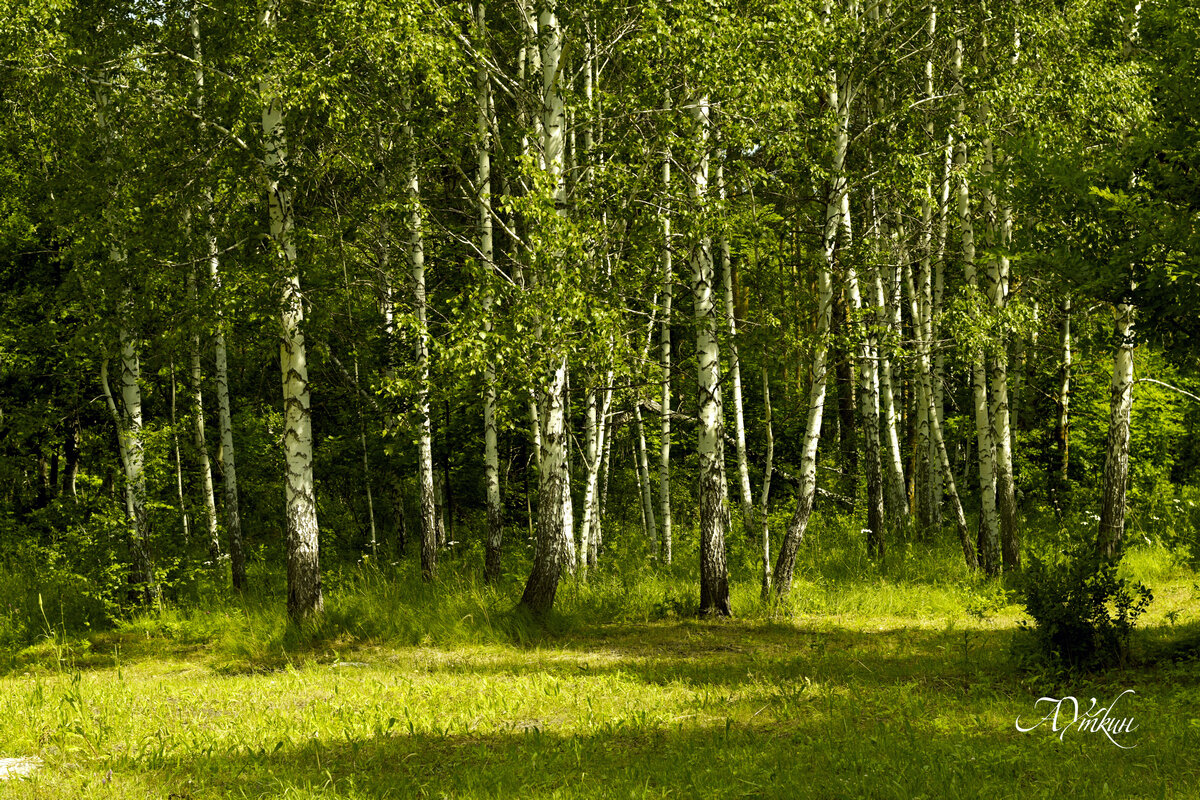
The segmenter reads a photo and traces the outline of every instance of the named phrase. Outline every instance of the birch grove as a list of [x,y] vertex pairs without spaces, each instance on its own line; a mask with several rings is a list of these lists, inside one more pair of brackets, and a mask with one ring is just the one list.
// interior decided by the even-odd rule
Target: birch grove
[[656,598],[650,606],[728,617],[758,596],[787,613],[808,573],[834,549],[882,576],[923,552],[973,582],[1021,570],[1047,541],[1046,525],[1089,530],[1088,547],[1111,559],[1192,480],[1191,232],[1186,101],[1162,91],[1190,45],[1164,7],[1112,0],[1049,10],[961,0],[830,1],[802,11],[782,3],[563,4],[558,2],[375,4],[348,15],[328,6],[267,3],[250,16],[227,0],[143,9],[46,12],[39,0],[12,27],[13,56],[0,66],[12,93],[0,155],[0,255],[9,287],[0,293],[0,426],[6,438],[0,510],[23,526],[87,532],[77,560],[114,609],[182,597],[199,573],[227,590],[271,591],[273,568],[287,569],[287,611],[297,622],[323,613],[322,549],[338,575],[423,576],[431,597],[465,573],[543,617],[566,585],[573,605],[632,572],[688,582],[689,596]]

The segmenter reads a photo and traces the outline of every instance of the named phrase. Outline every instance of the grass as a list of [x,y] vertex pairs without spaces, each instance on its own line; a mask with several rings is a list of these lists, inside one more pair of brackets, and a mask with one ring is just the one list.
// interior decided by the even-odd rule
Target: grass
[[[0,798],[259,798],[567,797],[993,798],[1019,790],[1022,797],[1187,798],[1200,796],[1200,664],[1190,643],[1200,640],[1197,576],[1157,547],[1131,551],[1124,570],[1152,586],[1156,599],[1137,634],[1135,666],[1087,677],[1021,667],[1012,651],[1021,612],[1000,587],[966,576],[942,547],[896,552],[881,573],[830,544],[800,564],[792,605],[772,615],[760,606],[752,579],[735,583],[733,622],[691,619],[694,588],[686,568],[598,573],[588,585],[563,584],[558,613],[545,627],[511,611],[517,582],[496,591],[478,584],[469,571],[448,571],[434,591],[411,575],[363,570],[332,574],[326,620],[303,628],[286,625],[274,595],[162,611],[89,636],[52,633],[0,660],[0,757],[39,756],[46,765],[30,780],[0,782]],[[1137,726],[1120,749],[1098,734],[1069,731],[1060,738],[1045,726],[1022,735],[1013,723],[1036,719],[1034,704],[1043,695],[1111,700],[1127,688],[1137,693],[1121,701]]]

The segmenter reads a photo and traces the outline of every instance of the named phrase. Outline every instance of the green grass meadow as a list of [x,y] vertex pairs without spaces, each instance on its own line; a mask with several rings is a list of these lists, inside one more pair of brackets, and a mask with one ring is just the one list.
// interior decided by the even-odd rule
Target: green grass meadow
[[[28,779],[0,781],[0,798],[545,798],[738,797],[821,798],[1200,798],[1200,588],[1196,574],[1161,547],[1133,549],[1122,568],[1154,589],[1155,601],[1135,632],[1130,664],[1087,676],[1058,671],[1025,656],[1016,594],[965,574],[948,547],[915,545],[874,571],[832,548],[808,550],[790,604],[771,611],[760,604],[752,580],[735,584],[733,621],[695,620],[689,566],[597,573],[588,585],[564,581],[555,617],[539,624],[512,610],[521,585],[515,574],[496,590],[480,585],[471,569],[447,564],[436,588],[423,587],[415,574],[365,568],[330,574],[326,618],[303,628],[288,625],[275,592],[147,614],[102,632],[74,634],[45,614],[45,632],[33,644],[0,654],[0,757],[37,756],[44,766]],[[1069,695],[1106,704],[1130,688],[1113,714],[1133,718],[1135,729],[1112,742],[1099,732],[1040,728],[1021,734],[1014,724],[1038,719],[1037,699]]]

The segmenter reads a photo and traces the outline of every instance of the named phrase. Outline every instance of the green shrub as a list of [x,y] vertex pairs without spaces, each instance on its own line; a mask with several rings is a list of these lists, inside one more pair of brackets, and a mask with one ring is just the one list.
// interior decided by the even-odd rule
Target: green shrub
[[1152,599],[1152,593],[1144,584],[1117,577],[1117,563],[1102,559],[1088,546],[1075,550],[1061,561],[1049,562],[1031,554],[1021,585],[1025,609],[1034,624],[1022,621],[1021,626],[1032,633],[1038,653],[1045,658],[1071,668],[1094,668],[1127,661],[1130,633],[1138,617],[1145,611]]

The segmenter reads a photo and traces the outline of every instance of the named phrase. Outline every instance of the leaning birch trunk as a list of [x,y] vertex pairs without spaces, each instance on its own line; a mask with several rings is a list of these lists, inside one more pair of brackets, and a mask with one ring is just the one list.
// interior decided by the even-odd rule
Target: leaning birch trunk
[[[731,616],[725,552],[725,532],[727,520],[722,411],[716,307],[714,301],[714,278],[710,238],[702,231],[695,231],[692,254],[692,281],[696,327],[695,339],[698,368],[698,427],[700,550],[700,615]],[[697,150],[690,190],[694,203],[701,209],[706,202],[708,182],[709,104],[707,96],[701,96],[691,104],[690,110],[696,129]]]
[[1057,409],[1055,433],[1057,463],[1054,470],[1055,480],[1055,505],[1062,512],[1068,488],[1069,445],[1070,431],[1069,427],[1070,389],[1072,358],[1071,327],[1071,298],[1068,294],[1063,300],[1063,317],[1060,342],[1061,352],[1061,369],[1057,400]]
[[[495,583],[500,578],[503,525],[499,478],[498,440],[496,422],[496,375],[492,343],[494,296],[490,287],[484,297],[483,332],[485,345],[490,350],[485,354],[483,407],[485,480],[488,529],[485,559],[485,578],[490,583]],[[494,267],[493,231],[491,200],[491,133],[493,126],[490,80],[487,65],[481,57],[476,76],[477,126],[477,174],[479,246],[485,274],[484,279],[487,286],[492,287]],[[475,8],[475,24],[481,52],[488,53],[485,0],[477,0]]]
[[[544,411],[540,416],[541,463],[539,467],[537,549],[532,570],[520,602],[536,615],[544,615],[552,609],[564,560],[567,554],[569,532],[564,527],[565,494],[570,490],[567,481],[564,399],[567,375],[567,357],[555,354],[546,384]],[[557,19],[555,0],[542,0],[538,22],[542,79],[542,100],[541,149],[543,161],[553,187],[555,205],[559,218],[566,215],[566,194],[564,178],[564,112],[560,64],[563,48],[563,32]],[[557,253],[547,260],[552,264],[559,263],[563,254]]]
[[138,590],[145,603],[156,604],[160,594],[155,578],[146,537],[146,521],[144,458],[144,448],[141,437],[141,409],[139,388],[133,405],[128,405],[126,382],[132,377],[135,387],[140,373],[136,350],[126,345],[127,335],[121,328],[122,356],[121,361],[122,377],[123,413],[118,411],[108,380],[108,358],[102,359],[100,373],[101,385],[117,431],[119,454],[126,480],[125,495],[127,519],[130,526],[130,545],[133,557],[132,577],[139,584]]
[[[423,225],[421,215],[418,175],[416,169],[415,152],[410,152],[408,170],[409,233],[410,237],[409,260],[417,328],[416,335],[417,396],[416,407],[418,422],[418,477],[422,539],[421,544],[421,566],[423,578],[428,581],[436,578],[439,530],[432,447],[432,424],[430,394],[429,338],[427,318],[427,299],[424,257]],[[406,140],[414,151],[415,143],[411,126],[405,126]]]
[[[982,352],[976,347],[970,355],[978,457],[978,467],[981,498],[981,517],[980,521],[981,559],[984,570],[990,575],[996,574],[1000,569],[999,524],[996,505],[995,452],[987,393],[986,369]],[[959,170],[958,211],[962,239],[963,265],[967,284],[973,294],[977,295],[979,289],[975,265],[974,227],[970,202],[970,187],[965,136],[959,135],[954,166]],[[956,39],[952,65],[957,98],[956,127],[961,132],[965,115],[965,93],[962,82],[963,41],[960,35]]]
[[[659,461],[659,494],[660,520],[662,528],[661,556],[665,564],[672,563],[672,517],[670,471],[671,432],[671,332],[674,285],[674,276],[672,259],[670,186],[671,182],[671,152],[668,145],[664,150],[662,165],[662,187],[665,198],[662,213],[662,276],[663,314],[660,335],[661,413],[661,427]],[[664,109],[669,114],[671,107],[669,90],[665,96]]]
[[1110,392],[1110,413],[1105,462],[1102,484],[1102,502],[1098,542],[1098,549],[1102,557],[1113,560],[1119,558],[1123,540],[1129,460],[1130,427],[1134,378],[1134,330],[1135,306],[1129,300],[1116,304],[1114,309],[1116,350]]
[[[206,532],[210,559],[215,565],[219,563],[221,548],[218,527],[217,512],[210,460],[207,449],[203,403],[200,337],[198,332],[193,334],[190,369],[190,386],[192,397],[194,438],[200,470],[202,494],[205,506]],[[196,278],[194,270],[188,274],[189,293],[195,306],[197,299]]]
[[[797,505],[786,530],[776,564],[773,581],[775,596],[782,600],[790,593],[796,557],[808,523],[816,493],[817,451],[821,430],[826,393],[833,298],[832,276],[836,259],[842,202],[841,195],[848,190],[843,170],[848,142],[848,131],[842,130],[840,114],[833,157],[832,179],[827,197],[823,233],[823,259],[818,269],[817,292],[817,326],[804,439],[802,443]],[[831,69],[828,79],[828,107],[839,110],[837,71]]]
[[[746,442],[740,362],[737,341],[737,328],[733,281],[733,270],[728,238],[723,231],[719,243],[724,288],[724,306],[729,338],[728,349],[729,375],[734,403],[735,438],[736,445],[743,530],[748,532],[753,528],[754,508],[746,448]],[[723,164],[719,163],[716,172],[719,197],[723,205],[725,198]]]
[[[287,162],[287,142],[284,129],[282,100],[277,91],[263,83],[259,89],[264,100],[261,122],[265,145],[265,185],[269,206],[270,234],[283,275],[280,351],[284,414],[284,442],[288,567],[288,614],[295,621],[324,611],[319,561],[319,530],[317,521],[313,469],[313,439],[311,423],[311,398],[308,379],[305,340],[302,332],[303,308],[293,230],[292,187]],[[270,7],[262,13],[262,24],[270,30],[275,24],[274,10]]]
[[636,462],[639,485],[639,494],[641,499],[644,523],[644,534],[649,552],[656,555],[659,551],[659,542],[650,481],[647,447],[641,410],[641,399],[635,396],[633,400],[633,408],[635,424],[634,433],[634,441],[636,448]]

